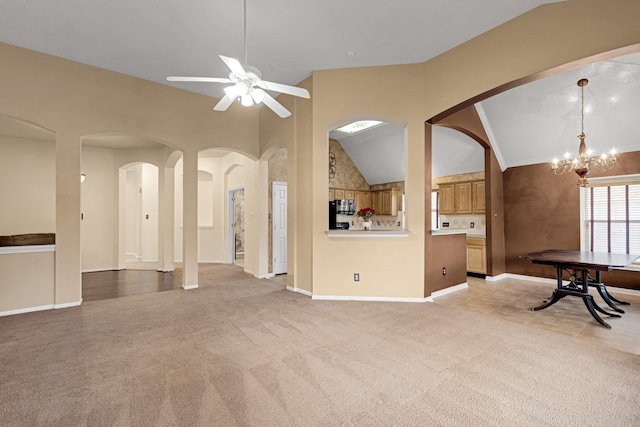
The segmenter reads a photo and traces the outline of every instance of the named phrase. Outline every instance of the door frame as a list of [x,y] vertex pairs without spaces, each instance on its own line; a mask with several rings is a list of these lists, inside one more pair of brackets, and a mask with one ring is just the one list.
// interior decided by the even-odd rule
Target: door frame
[[235,255],[235,231],[233,225],[235,218],[235,207],[233,197],[233,193],[238,190],[244,189],[244,186],[239,186],[237,187],[229,188],[227,192],[227,224],[226,229],[227,239],[227,251],[226,249],[227,256],[226,256],[228,264],[234,264],[235,260],[234,253]]

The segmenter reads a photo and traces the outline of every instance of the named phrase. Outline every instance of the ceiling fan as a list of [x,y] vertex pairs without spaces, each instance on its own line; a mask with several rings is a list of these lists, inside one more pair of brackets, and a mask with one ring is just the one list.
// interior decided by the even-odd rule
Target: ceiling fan
[[263,103],[276,113],[281,118],[289,117],[291,113],[269,94],[265,90],[283,93],[304,98],[310,98],[309,92],[303,88],[263,80],[260,72],[257,68],[247,65],[246,20],[246,0],[244,0],[244,55],[245,65],[243,66],[237,59],[221,55],[218,55],[230,70],[228,78],[204,77],[168,76],[167,81],[186,82],[234,83],[224,88],[225,96],[215,105],[214,110],[219,111],[226,111],[237,98],[241,100],[242,105],[247,106]]

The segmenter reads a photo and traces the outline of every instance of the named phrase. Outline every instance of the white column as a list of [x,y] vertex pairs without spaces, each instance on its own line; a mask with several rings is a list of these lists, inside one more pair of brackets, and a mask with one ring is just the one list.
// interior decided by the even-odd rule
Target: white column
[[174,212],[175,190],[174,184],[175,180],[175,168],[164,167],[163,203],[161,206],[163,242],[163,252],[161,256],[163,260],[163,272],[174,271],[174,227],[175,217]]
[[184,268],[182,289],[193,289],[198,287],[198,225],[197,220],[198,207],[197,203],[198,189],[198,155],[197,151],[184,151],[183,162],[183,268]]

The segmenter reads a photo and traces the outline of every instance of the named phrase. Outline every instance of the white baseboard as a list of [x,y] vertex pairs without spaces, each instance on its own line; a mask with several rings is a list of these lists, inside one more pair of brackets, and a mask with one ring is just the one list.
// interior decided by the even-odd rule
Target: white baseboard
[[460,284],[456,285],[440,290],[431,293],[431,297],[430,295],[431,301],[429,302],[433,302],[433,298],[441,297],[442,296],[468,288],[469,287],[467,282],[465,282]]
[[401,302],[420,303],[429,302],[429,297],[425,298],[417,298],[395,297],[386,297],[364,296],[342,296],[320,295],[312,295],[312,299],[317,300],[326,300],[349,301],[378,302]]
[[53,303],[49,305],[30,307],[0,312],[0,317],[26,313],[38,311],[50,310],[54,308],[54,307]]
[[56,309],[61,309],[79,306],[82,304],[82,299],[81,299],[78,301],[60,304],[54,304],[53,308]]
[[87,273],[98,272],[109,271],[120,270],[117,268],[97,268],[95,269],[89,269],[81,270],[81,273]]
[[188,285],[184,285],[184,283],[181,287],[183,288],[181,289],[188,290],[200,288],[198,284]]
[[169,269],[158,269],[155,271],[160,272],[167,273],[175,271],[175,269],[173,268]]
[[[500,280],[509,278],[512,279],[532,281],[542,283],[557,284],[557,279],[545,278],[541,277],[524,275],[509,273],[504,273],[500,275],[501,279]],[[564,283],[569,283],[568,281],[564,281]]]
[[313,293],[309,291],[299,288],[292,287],[290,286],[286,286],[286,289],[289,291],[303,294],[304,295],[311,297],[313,297]]
[[508,273],[503,273],[496,276],[487,276],[485,277],[485,281],[490,282],[498,281],[508,278]]

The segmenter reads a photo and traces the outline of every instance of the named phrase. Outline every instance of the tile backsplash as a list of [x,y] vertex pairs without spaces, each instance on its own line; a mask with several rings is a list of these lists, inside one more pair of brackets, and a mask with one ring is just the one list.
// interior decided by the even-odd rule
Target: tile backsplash
[[[486,236],[486,217],[484,214],[480,214],[472,215],[474,214],[464,215],[457,214],[455,215],[440,215],[440,230],[455,229],[463,229],[468,230],[468,234],[479,235]],[[443,227],[442,223],[449,222],[449,227]]]
[[[372,230],[402,230],[401,221],[401,212],[399,212],[398,216],[375,215],[371,218],[372,224]],[[363,228],[362,222],[363,222],[362,218],[350,215],[337,215],[337,222],[349,222],[349,226],[351,230],[362,230]]]

